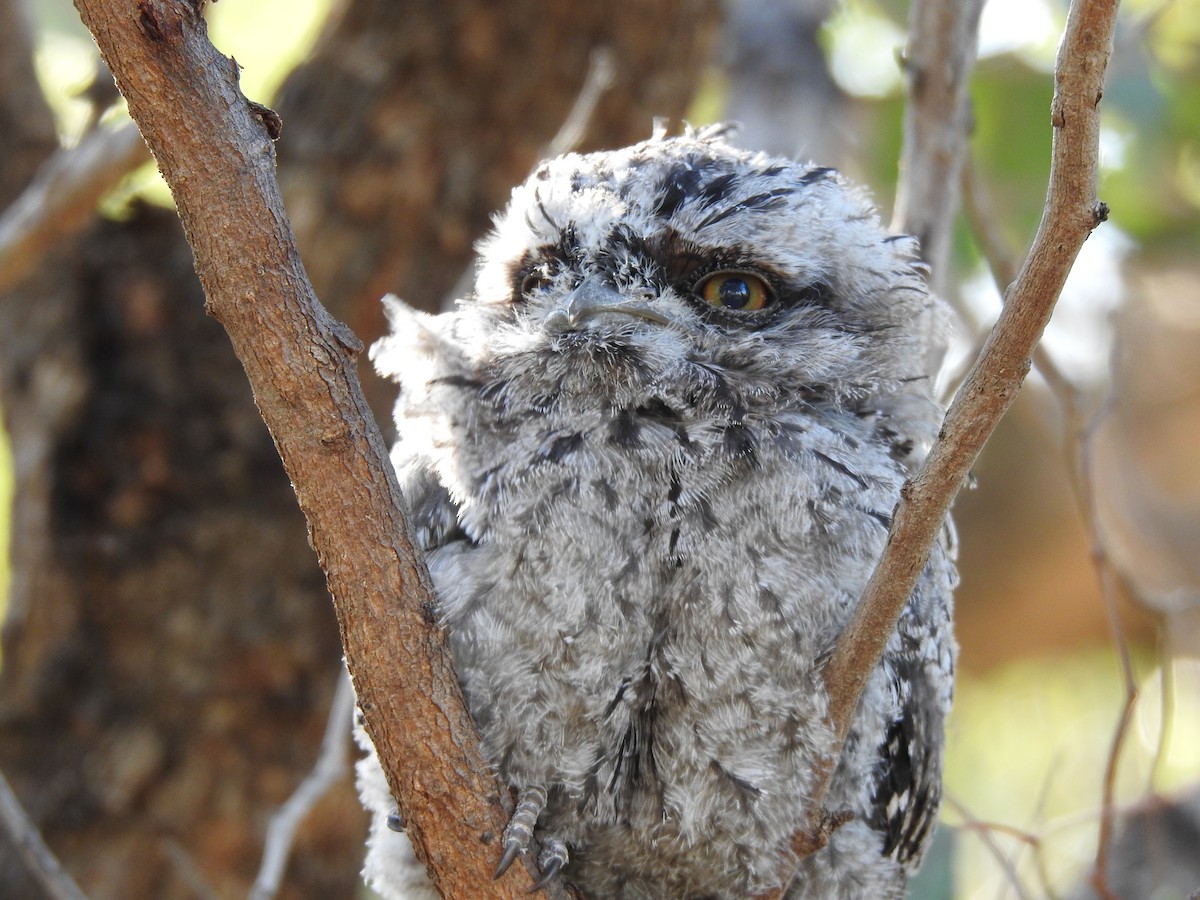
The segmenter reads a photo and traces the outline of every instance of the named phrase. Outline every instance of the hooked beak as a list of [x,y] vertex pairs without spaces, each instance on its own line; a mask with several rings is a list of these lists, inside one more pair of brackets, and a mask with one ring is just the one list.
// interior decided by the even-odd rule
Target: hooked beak
[[564,302],[547,316],[543,323],[548,330],[559,333],[575,329],[586,319],[604,313],[608,313],[638,318],[664,325],[670,321],[645,301],[630,300],[600,278],[593,276],[587,278],[567,296]]

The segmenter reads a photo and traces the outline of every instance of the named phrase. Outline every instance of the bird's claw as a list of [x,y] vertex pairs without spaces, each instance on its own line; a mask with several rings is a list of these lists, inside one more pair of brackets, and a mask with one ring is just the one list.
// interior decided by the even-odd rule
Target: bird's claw
[[543,889],[558,875],[569,860],[569,854],[566,846],[562,841],[555,839],[548,839],[543,842],[543,847],[538,859],[538,863],[541,875],[531,890],[533,892]]
[[545,806],[547,798],[546,790],[538,785],[524,790],[514,813],[505,829],[502,839],[503,852],[493,878],[498,879],[506,872],[518,855],[524,853],[529,846],[538,817]]
[[510,867],[520,853],[522,849],[518,843],[513,842],[504,844],[504,850],[493,876],[493,880],[499,879]]
[[[547,791],[539,785],[524,790],[514,813],[505,829],[502,839],[503,852],[494,876],[497,880],[506,872],[518,856],[526,852],[531,842],[537,821],[547,802]],[[558,875],[569,860],[568,848],[562,841],[555,839],[546,839],[538,858],[538,865],[541,875],[530,891],[535,892],[544,888]]]
[[394,832],[404,832],[406,827],[405,821],[398,807],[397,807],[386,817],[386,824],[388,829]]

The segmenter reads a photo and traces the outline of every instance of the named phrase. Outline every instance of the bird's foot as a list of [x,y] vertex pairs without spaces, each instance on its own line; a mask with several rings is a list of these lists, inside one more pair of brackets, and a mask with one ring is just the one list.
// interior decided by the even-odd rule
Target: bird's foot
[[538,858],[538,864],[541,874],[533,889],[540,890],[548,885],[562,870],[569,860],[569,855],[566,845],[560,840],[552,838],[542,840],[542,848]]
[[406,821],[397,806],[387,817],[386,824],[389,830],[400,833],[404,832],[406,828]]
[[[547,802],[547,792],[542,786],[532,786],[524,790],[502,837],[503,852],[494,876],[498,878],[504,874],[519,855],[524,854],[529,848],[537,821]],[[537,864],[542,874],[535,886],[535,890],[542,888],[559,873],[569,860],[566,844],[556,839],[544,840]]]

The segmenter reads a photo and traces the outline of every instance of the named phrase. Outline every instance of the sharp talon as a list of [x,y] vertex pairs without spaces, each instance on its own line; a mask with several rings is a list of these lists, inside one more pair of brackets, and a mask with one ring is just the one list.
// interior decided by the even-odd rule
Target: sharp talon
[[498,880],[511,865],[516,856],[525,851],[529,845],[538,817],[546,803],[547,795],[545,789],[537,786],[524,789],[514,813],[505,829],[502,839],[504,851],[494,876]]
[[530,893],[538,892],[544,888],[558,875],[564,865],[560,859],[556,858],[551,860],[542,872],[540,877],[530,890]]
[[549,838],[543,842],[543,848],[538,860],[541,876],[531,890],[532,892],[540,890],[547,886],[561,871],[569,859],[569,855],[566,845],[560,840]]
[[405,821],[398,808],[395,808],[387,817],[386,824],[389,829],[395,832],[404,832],[406,825]]
[[493,876],[493,880],[499,879],[510,868],[522,849],[518,843],[514,841],[505,844],[505,849]]

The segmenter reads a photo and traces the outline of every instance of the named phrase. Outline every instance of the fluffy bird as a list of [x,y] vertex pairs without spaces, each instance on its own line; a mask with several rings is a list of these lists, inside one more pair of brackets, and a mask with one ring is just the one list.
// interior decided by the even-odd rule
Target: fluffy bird
[[[377,370],[401,383],[393,457],[418,545],[424,550],[461,684],[488,758],[521,801],[503,840],[501,869],[537,839],[543,873],[560,873],[592,898],[733,898],[777,891],[790,898],[900,898],[933,830],[939,804],[944,720],[951,702],[955,646],[951,629],[954,539],[946,526],[859,705],[824,805],[840,824],[821,851],[798,859],[792,841],[809,814],[816,767],[831,746],[821,668],[879,558],[902,483],[925,454],[943,416],[932,386],[948,317],[928,288],[913,238],[886,233],[864,195],[831,170],[737,149],[715,128],[543,163],[518,189],[480,248],[474,291],[447,314],[429,317],[387,298],[391,332],[371,350]],[[394,806],[366,738],[359,785],[373,819],[365,877],[385,897],[433,896],[405,838],[386,827]]]

